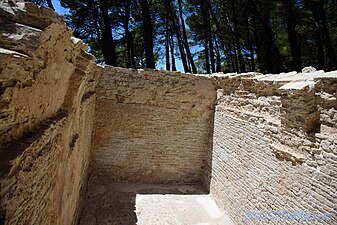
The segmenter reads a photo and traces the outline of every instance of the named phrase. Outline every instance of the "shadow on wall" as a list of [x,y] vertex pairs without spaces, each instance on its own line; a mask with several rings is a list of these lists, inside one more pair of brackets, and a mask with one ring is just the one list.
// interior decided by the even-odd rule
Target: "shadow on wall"
[[115,68],[107,66],[104,70],[97,88],[97,99],[95,115],[92,137],[90,167],[94,175],[99,176],[103,179],[126,182],[167,184],[176,183],[188,184],[199,183],[205,183],[205,171],[210,172],[210,159],[205,160],[205,155],[211,158],[210,142],[214,111],[214,107],[216,103],[216,81],[205,76],[197,76],[186,74],[173,74],[163,71],[135,71],[127,69]]
[[1,207],[0,210],[0,225],[4,225],[5,223],[5,209],[4,211]]
[[[172,196],[179,195],[179,201],[177,200],[173,201],[173,202],[182,204],[179,208],[180,210],[187,205],[182,203],[181,195],[190,196],[195,195],[196,198],[200,195],[207,195],[207,193],[202,186],[194,185],[162,185],[140,184],[115,183],[109,182],[104,182],[97,180],[92,180],[89,184],[83,211],[79,221],[79,225],[101,224],[122,225],[126,225],[135,224],[143,219],[149,222],[154,218],[153,214],[159,210],[163,214],[175,214],[174,210],[168,213],[167,209],[162,209],[161,203],[162,204],[173,209],[172,204]],[[145,199],[146,205],[140,203]],[[166,198],[170,196],[170,200]],[[181,215],[182,219],[185,215]],[[200,207],[195,204],[195,207]],[[202,215],[206,218],[206,215]]]
[[0,180],[4,178],[9,175],[11,178],[15,174],[10,174],[10,170],[12,167],[13,160],[23,154],[24,151],[33,143],[39,139],[51,125],[57,121],[61,120],[62,118],[66,117],[66,112],[61,111],[51,118],[41,122],[31,133],[24,134],[22,138],[16,141],[11,142],[0,146]]
[[214,108],[212,113],[211,115],[209,132],[208,143],[207,147],[205,151],[205,154],[203,166],[203,178],[202,183],[205,188],[207,191],[207,193],[210,193],[210,187],[212,175],[212,168],[213,148],[213,142],[214,128],[215,108]]

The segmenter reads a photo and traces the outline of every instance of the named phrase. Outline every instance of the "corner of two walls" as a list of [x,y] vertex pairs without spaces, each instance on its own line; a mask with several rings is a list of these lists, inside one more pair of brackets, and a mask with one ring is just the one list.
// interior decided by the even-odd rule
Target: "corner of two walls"
[[[83,194],[86,188],[89,160],[92,174],[110,180],[155,183],[191,183],[203,181],[205,151],[209,148],[209,137],[216,98],[216,88],[213,80],[206,77],[152,70],[135,70],[107,67],[103,69],[95,64],[93,57],[85,52],[86,46],[78,39],[71,37],[71,31],[64,23],[62,18],[50,9],[23,2],[9,3],[3,2],[0,8],[1,37],[0,41],[1,117],[0,150],[1,184],[1,216],[5,216],[5,224],[75,224],[80,213]],[[97,88],[98,77],[100,81]]]
[[2,2],[0,9],[1,36],[0,41],[0,80],[1,84],[0,115],[1,132],[0,137],[1,146],[0,150],[1,184],[1,209],[5,217],[6,225],[15,224],[74,224],[81,208],[81,195],[86,185],[91,138],[92,122],[94,114],[94,104],[95,88],[101,68],[97,66],[93,57],[85,52],[86,46],[79,40],[71,37],[71,31],[65,24],[62,18],[50,9],[23,2],[11,3]]

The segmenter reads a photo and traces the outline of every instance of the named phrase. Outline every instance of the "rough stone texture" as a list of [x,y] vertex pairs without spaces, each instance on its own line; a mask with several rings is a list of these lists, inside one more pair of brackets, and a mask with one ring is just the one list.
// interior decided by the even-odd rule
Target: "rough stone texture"
[[201,182],[203,175],[203,162],[206,150],[209,146],[209,134],[211,130],[212,119],[216,97],[214,80],[203,77],[197,77],[192,75],[172,74],[150,70],[142,71],[105,67],[103,75],[100,80],[97,89],[97,101],[92,143],[92,149],[91,168],[93,172],[103,179],[109,179],[119,181],[132,181],[150,183],[166,183],[170,182],[181,183]]
[[320,114],[320,125],[321,123],[320,132],[326,135],[331,136],[335,139],[337,139],[337,106],[336,108],[337,102],[337,81],[335,77],[335,73],[331,72],[323,75],[319,78],[315,79],[318,92],[316,94],[316,99],[318,107]]
[[[85,52],[86,47],[80,40],[71,37],[71,32],[65,25],[62,18],[50,9],[16,1],[1,1],[0,6],[0,196],[0,223],[13,224],[75,224],[83,206],[89,170],[94,177],[103,182],[122,181],[150,183],[198,183],[204,185],[219,205],[228,212],[235,224],[264,224],[265,220],[270,224],[294,224],[293,220],[279,218],[269,221],[267,213],[271,210],[275,213],[305,211],[325,218],[318,221],[298,220],[302,224],[337,224],[337,71],[327,73],[311,68],[304,68],[302,73],[261,74],[257,73],[231,74],[194,75],[153,70],[136,70],[96,66],[93,57]],[[105,194],[119,202],[125,193],[120,196],[110,192]],[[116,212],[111,220],[122,221],[123,215]],[[251,219],[247,218],[248,212],[255,213]],[[112,201],[108,208],[116,204]],[[152,216],[146,211],[146,217]]]
[[317,105],[315,93],[317,91],[310,86],[314,84],[313,80],[308,82],[296,82],[290,83],[283,85],[280,89],[288,91],[281,95],[281,104],[282,102],[281,113],[283,114],[281,120],[285,127],[290,128],[298,128],[303,130],[309,132],[319,131],[319,113]]
[[66,26],[60,16],[50,9],[27,3],[1,2],[0,13],[1,32],[0,37],[0,140],[1,146],[0,151],[1,205],[0,209],[2,216],[6,221],[6,225],[15,224],[74,224],[81,208],[81,191],[85,190],[86,184],[94,106],[94,93],[97,77],[101,71],[94,62],[94,57],[85,52],[86,46],[81,42],[71,37],[71,31]]
[[[299,74],[295,73],[279,75],[265,75],[249,78],[241,77],[242,85],[236,76],[234,85],[238,87],[220,98],[216,107],[213,142],[213,151],[207,155],[208,168],[212,178],[205,177],[206,183],[210,181],[210,192],[219,205],[223,207],[237,224],[295,224],[295,220],[280,218],[275,220],[277,213],[301,211],[309,211],[315,215],[328,217],[320,220],[305,220],[303,215],[301,220],[296,221],[302,224],[337,224],[337,185],[337,145],[335,127],[336,94],[337,88],[330,88],[337,83],[337,72],[330,73],[314,72],[314,74]],[[263,83],[267,76],[272,81],[266,90],[255,90],[256,83],[250,82],[252,86],[248,85],[247,79]],[[251,219],[246,216],[249,212],[258,213]],[[324,132],[328,127],[331,132]],[[280,88],[275,92],[275,86]],[[264,96],[260,93],[270,93]],[[273,212],[269,218],[267,214]],[[318,133],[320,128],[322,132]]]

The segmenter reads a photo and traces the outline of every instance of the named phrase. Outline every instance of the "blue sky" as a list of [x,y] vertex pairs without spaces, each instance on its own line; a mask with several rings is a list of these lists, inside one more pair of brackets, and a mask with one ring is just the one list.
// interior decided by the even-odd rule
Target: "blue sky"
[[56,12],[57,12],[61,15],[63,15],[67,13],[67,10],[61,6],[59,0],[52,0],[52,2]]
[[[59,0],[52,0],[52,2],[56,12],[57,12],[61,15],[63,15],[67,13],[68,11],[67,9],[63,8],[60,4]],[[157,63],[157,69],[165,69],[166,66],[165,59],[164,60],[162,56],[161,58]],[[184,71],[183,68],[181,60],[175,59],[177,70],[182,72]]]

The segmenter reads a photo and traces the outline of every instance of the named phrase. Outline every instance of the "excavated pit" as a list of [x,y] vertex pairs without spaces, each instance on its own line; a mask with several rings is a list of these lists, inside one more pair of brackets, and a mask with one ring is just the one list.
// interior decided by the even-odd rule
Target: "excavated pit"
[[[80,40],[72,37],[71,31],[60,16],[50,9],[18,1],[1,1],[0,6],[0,206],[0,225],[43,224],[57,225],[92,224],[102,225],[113,224],[232,224],[260,224],[266,222],[277,225],[298,224],[337,225],[337,193],[337,71],[327,72],[306,68],[300,73],[295,72],[265,75],[257,73],[197,75],[148,69],[136,70],[97,65],[94,57],[86,52],[87,46]],[[286,212],[301,212],[309,214],[315,221],[296,216],[296,221],[281,217],[266,217],[271,210],[276,216]]]

